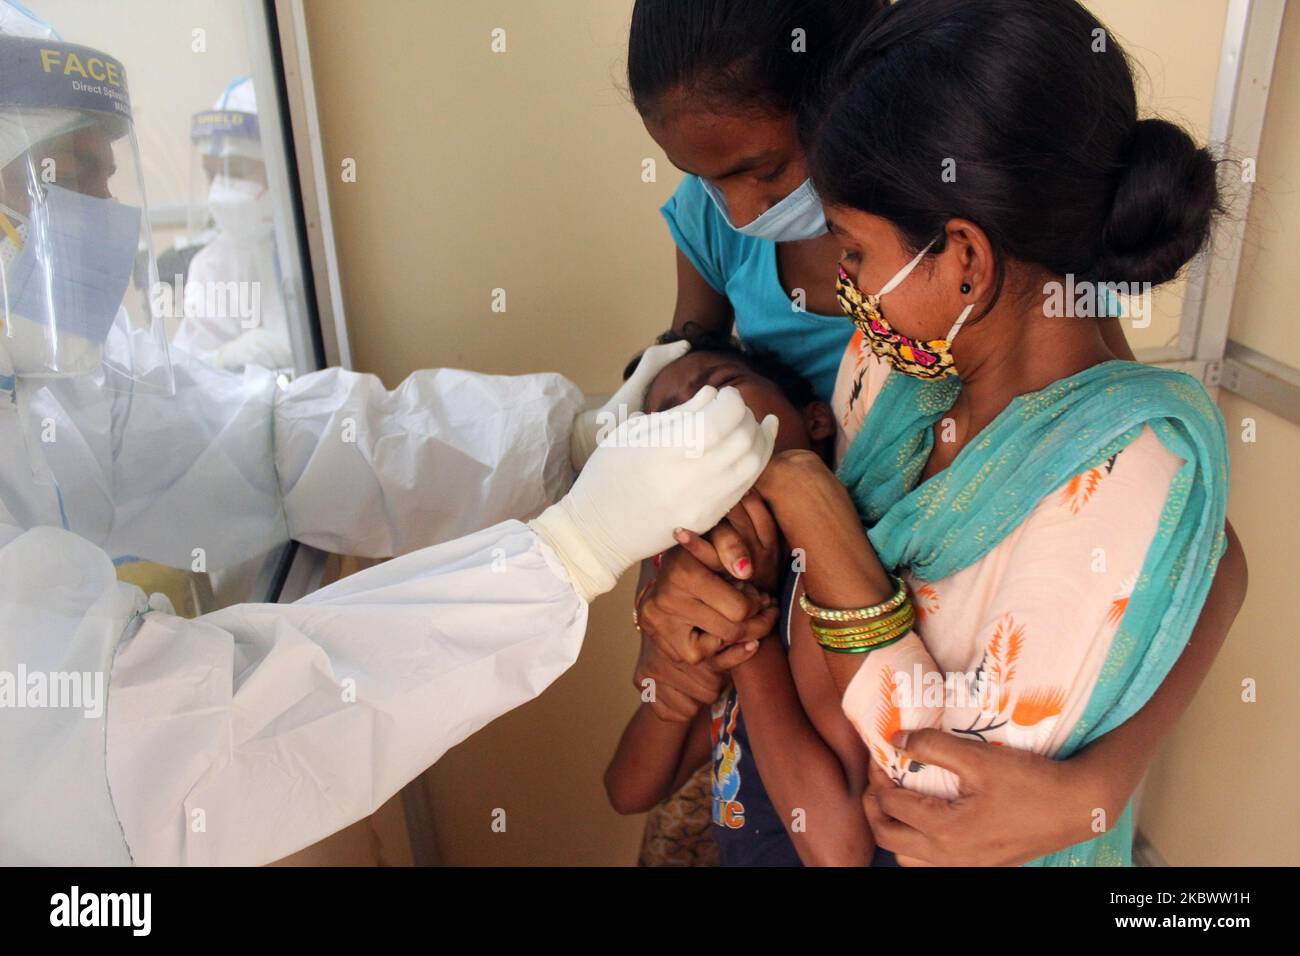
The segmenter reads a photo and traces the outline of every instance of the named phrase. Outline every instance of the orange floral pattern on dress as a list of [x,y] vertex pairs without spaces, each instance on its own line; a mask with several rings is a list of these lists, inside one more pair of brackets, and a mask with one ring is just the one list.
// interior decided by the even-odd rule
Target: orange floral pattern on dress
[[1011,721],[1015,724],[1025,727],[1033,726],[1047,719],[1060,715],[1064,707],[1065,697],[1064,691],[1058,688],[1035,688],[1020,695],[1012,712]]
[[905,752],[894,748],[891,742],[893,736],[901,731],[901,709],[898,702],[898,683],[893,669],[885,666],[880,673],[880,687],[881,703],[875,715],[874,729],[883,743],[870,745],[875,758],[896,783],[900,783],[912,763]]
[[1119,625],[1127,608],[1138,576],[1134,574],[1122,580],[1120,592],[1112,601],[1107,616],[1107,622],[1114,626]]
[[1107,617],[1107,621],[1113,625],[1118,625],[1122,619],[1128,605],[1130,598],[1127,596],[1114,599],[1111,604]]
[[877,733],[886,743],[890,742],[893,736],[901,730],[901,713],[898,703],[898,686],[892,669],[887,667],[881,670],[881,705],[876,714],[875,727]]
[[1099,486],[1106,472],[1101,468],[1093,468],[1070,479],[1062,490],[1063,498],[1073,514],[1078,514]]
[[844,428],[848,429],[850,420],[862,396],[865,379],[865,368],[867,357],[870,353],[866,346],[863,334],[859,328],[855,330],[847,348],[855,357],[853,371],[853,384],[848,400],[845,405],[841,423]]
[[1072,514],[1078,514],[1095,492],[1105,477],[1113,472],[1120,453],[1118,452],[1101,465],[1073,477],[1062,489],[1061,493],[1065,504],[1069,506]]
[[1003,713],[1010,699],[1010,685],[1016,673],[1015,665],[1020,656],[1025,640],[1023,628],[1017,625],[1012,615],[1006,614],[998,622],[993,637],[988,646],[988,656],[990,660],[988,675],[998,693],[996,713]]
[[927,583],[921,585],[912,591],[912,597],[917,623],[923,622],[927,617],[940,609],[939,592],[931,585]]

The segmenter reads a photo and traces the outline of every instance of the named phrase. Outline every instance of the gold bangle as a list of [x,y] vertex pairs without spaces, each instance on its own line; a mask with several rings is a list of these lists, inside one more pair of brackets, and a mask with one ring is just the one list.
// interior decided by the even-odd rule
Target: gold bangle
[[904,636],[911,631],[915,622],[915,614],[913,606],[909,604],[904,607],[904,613],[886,626],[869,633],[832,635],[827,633],[827,629],[814,626],[813,631],[815,638],[822,647],[831,650],[865,650],[884,646]]
[[808,615],[825,621],[838,622],[871,620],[895,610],[907,600],[907,588],[900,576],[889,575],[896,588],[895,593],[884,602],[868,607],[852,609],[829,609],[818,606],[809,599],[806,592],[800,595],[799,605]]
[[833,647],[872,646],[889,641],[910,631],[911,626],[901,626],[885,632],[865,638],[819,641],[822,646]]
[[900,634],[889,640],[875,645],[859,647],[839,647],[822,645],[823,649],[829,652],[837,653],[856,654],[861,654],[880,649],[902,639],[906,634]]
[[832,650],[857,648],[868,649],[883,646],[893,642],[911,632],[911,628],[900,628],[893,631],[887,632],[869,639],[857,641],[827,642],[818,642],[821,647]]
[[833,643],[819,643],[823,649],[833,651],[863,651],[881,648],[890,645],[910,633],[912,629],[908,628],[883,634],[868,641]]
[[887,615],[868,622],[840,628],[828,628],[818,623],[815,619],[809,622],[812,630],[819,635],[834,638],[873,634],[891,627],[910,613],[914,613],[914,608],[910,601],[896,610]]
[[887,626],[868,631],[859,631],[844,633],[831,633],[818,629],[813,630],[814,637],[819,643],[828,644],[849,644],[863,642],[893,633],[903,632],[911,628],[915,622],[915,618],[912,614],[891,621]]

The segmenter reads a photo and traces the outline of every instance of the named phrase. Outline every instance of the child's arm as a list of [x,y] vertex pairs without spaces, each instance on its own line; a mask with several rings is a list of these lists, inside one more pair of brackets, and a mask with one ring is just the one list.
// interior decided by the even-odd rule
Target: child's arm
[[807,865],[864,866],[870,863],[875,846],[860,802],[866,779],[866,752],[838,708],[838,699],[827,675],[824,691],[835,711],[835,716],[849,731],[840,737],[856,753],[847,769],[841,755],[829,745],[806,712],[783,647],[774,639],[765,640],[753,659],[733,671],[753,755],[769,797],[782,818],[801,860]]
[[709,712],[702,706],[689,722],[665,721],[656,716],[646,704],[642,704],[629,722],[605,774],[604,782],[611,805],[620,815],[646,812],[680,788],[699,767],[708,761],[710,749]]
[[[867,865],[875,848],[860,802],[867,781],[868,752],[840,708],[840,698],[805,619],[792,627],[790,657],[773,634],[751,660],[732,671],[745,719],[751,750],[766,789],[803,862],[809,865]],[[756,495],[747,495],[728,518],[733,530],[743,538],[761,587],[771,587],[784,551],[776,524],[765,503]],[[703,563],[713,565],[721,558],[712,545],[687,532],[683,546]],[[836,561],[833,553],[823,552],[819,560]]]
[[605,775],[605,786],[612,806],[621,814],[645,812],[676,791],[710,756],[709,718],[711,705],[721,694],[728,670],[751,658],[758,648],[757,641],[730,647],[704,664],[687,664],[670,661],[653,641],[643,638],[640,658],[632,681],[643,701],[626,728]]

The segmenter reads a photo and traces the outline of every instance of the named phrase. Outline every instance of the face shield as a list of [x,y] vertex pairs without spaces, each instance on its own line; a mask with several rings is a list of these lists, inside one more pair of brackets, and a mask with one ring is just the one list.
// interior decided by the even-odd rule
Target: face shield
[[96,374],[107,388],[147,388],[167,393],[173,388],[163,317],[174,308],[158,280],[125,71],[119,60],[90,48],[43,38],[0,36],[0,361],[9,373],[30,378]]
[[212,228],[220,235],[241,244],[269,241],[274,231],[274,213],[263,156],[255,102],[251,80],[244,78],[230,85],[212,109],[194,115],[191,130],[194,160],[191,175],[190,227],[193,235]]

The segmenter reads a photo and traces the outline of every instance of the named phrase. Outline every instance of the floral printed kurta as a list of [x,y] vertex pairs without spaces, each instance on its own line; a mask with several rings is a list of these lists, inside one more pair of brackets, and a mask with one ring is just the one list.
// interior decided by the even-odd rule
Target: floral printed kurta
[[[1169,451],[1148,427],[1110,460],[1075,477],[1040,502],[1024,521],[980,561],[938,581],[924,582],[902,570],[918,614],[915,630],[895,645],[867,654],[843,698],[843,708],[875,758],[902,786],[949,799],[958,795],[956,776],[940,767],[918,765],[889,744],[896,731],[937,726],[961,737],[1052,755],[1065,743],[1082,714],[1105,662],[1157,526],[1181,458]],[[833,402],[838,421],[837,458],[842,458],[868,414],[889,370],[866,346],[859,331],[851,341],[840,369]]]

